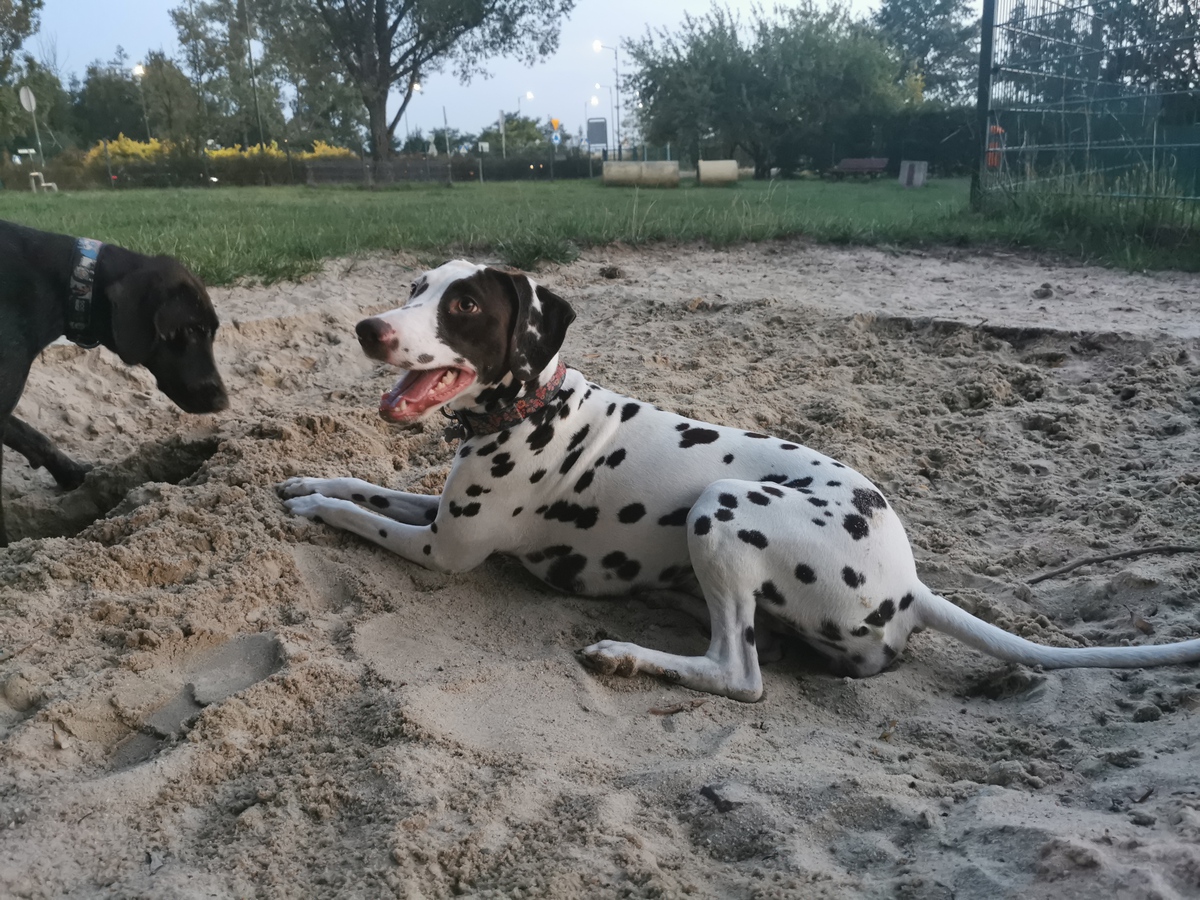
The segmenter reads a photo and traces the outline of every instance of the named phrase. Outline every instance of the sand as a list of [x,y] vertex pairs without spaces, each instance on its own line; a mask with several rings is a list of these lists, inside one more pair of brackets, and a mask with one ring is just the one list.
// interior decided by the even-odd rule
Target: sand
[[[1004,666],[935,633],[918,634],[893,670],[863,681],[830,676],[798,645],[765,667],[765,699],[747,705],[644,679],[601,678],[580,667],[573,651],[605,635],[690,654],[707,646],[700,626],[655,598],[586,600],[561,597],[503,557],[461,576],[431,573],[352,537],[287,515],[272,486],[289,475],[350,475],[409,490],[437,491],[452,457],[439,421],[404,432],[377,419],[376,400],[394,376],[361,355],[351,329],[360,316],[396,305],[421,260],[393,256],[335,262],[304,283],[216,290],[219,355],[234,407],[217,418],[185,415],[107,352],[52,346],[36,365],[18,412],[98,469],[71,495],[9,452],[2,478],[12,544],[0,559],[0,897],[232,897],[1167,898],[1200,897],[1200,668],[1040,672]],[[1027,580],[1073,559],[1162,544],[1200,545],[1200,277],[1141,275],[998,256],[826,248],[791,242],[718,250],[697,246],[599,250],[540,276],[578,309],[564,356],[593,380],[696,418],[770,431],[840,458],[877,482],[907,523],[923,579],[957,603],[1030,639],[1068,646],[1178,640],[1200,634],[1200,553],[1156,554],[1084,567],[1029,587]]]

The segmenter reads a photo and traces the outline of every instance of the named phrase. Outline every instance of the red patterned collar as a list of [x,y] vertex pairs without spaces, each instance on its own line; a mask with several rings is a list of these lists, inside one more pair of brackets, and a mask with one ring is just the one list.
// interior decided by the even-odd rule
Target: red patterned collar
[[531,394],[515,401],[512,405],[494,413],[482,414],[463,411],[449,412],[443,408],[442,414],[457,423],[446,428],[445,435],[447,440],[462,439],[495,433],[518,424],[536,411],[546,406],[562,386],[567,368],[561,360],[550,380]]

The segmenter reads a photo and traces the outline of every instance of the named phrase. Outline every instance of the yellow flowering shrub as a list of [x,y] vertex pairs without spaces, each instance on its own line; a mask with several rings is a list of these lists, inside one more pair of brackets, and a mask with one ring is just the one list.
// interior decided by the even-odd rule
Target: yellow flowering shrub
[[[140,162],[153,163],[161,161],[175,152],[176,147],[172,142],[153,139],[147,142],[136,141],[121,134],[116,140],[108,141],[108,153],[111,161],[117,163]],[[231,147],[204,150],[205,154],[210,161],[277,161],[286,160],[286,151],[280,148],[278,142],[273,141],[266,145],[257,144],[244,148],[239,143]],[[353,159],[358,157],[353,151],[317,140],[312,150],[296,152],[292,155],[300,160],[319,159]],[[84,157],[84,165],[103,164],[105,157],[104,142],[98,142]]]

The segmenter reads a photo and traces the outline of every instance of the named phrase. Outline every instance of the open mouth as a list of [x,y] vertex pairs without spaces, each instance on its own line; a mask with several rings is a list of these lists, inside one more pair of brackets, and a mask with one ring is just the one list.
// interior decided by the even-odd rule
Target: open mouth
[[413,421],[432,409],[443,405],[468,388],[476,379],[476,373],[451,366],[428,370],[413,370],[406,372],[393,388],[382,395],[379,408],[380,416],[390,422],[405,423]]

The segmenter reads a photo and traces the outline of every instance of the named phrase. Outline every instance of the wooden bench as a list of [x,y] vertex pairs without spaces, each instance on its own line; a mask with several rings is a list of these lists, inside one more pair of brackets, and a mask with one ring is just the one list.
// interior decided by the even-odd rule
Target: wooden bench
[[844,158],[828,172],[833,177],[839,180],[848,175],[862,175],[874,177],[885,173],[889,160],[885,158]]

